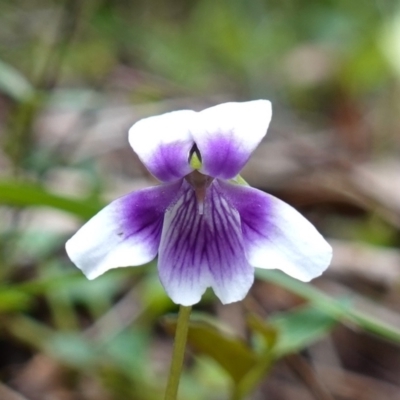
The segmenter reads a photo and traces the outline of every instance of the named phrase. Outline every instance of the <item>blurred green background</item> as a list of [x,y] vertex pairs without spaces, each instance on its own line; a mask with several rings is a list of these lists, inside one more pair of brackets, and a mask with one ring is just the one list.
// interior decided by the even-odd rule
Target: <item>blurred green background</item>
[[216,0],[117,1],[105,0],[0,0],[0,400],[57,400],[162,399],[170,359],[176,309],[159,284],[155,265],[115,270],[89,283],[65,256],[64,243],[82,223],[109,201],[127,192],[156,183],[128,146],[127,129],[141,117],[183,108],[201,109],[222,102],[266,98],[273,102],[274,115],[269,133],[242,174],[248,182],[287,201],[308,217],[329,240],[335,251],[331,268],[311,285],[302,284],[274,271],[258,271],[256,284],[243,302],[223,307],[210,291],[194,309],[180,399],[323,399],[400,399],[400,158],[400,4],[393,0],[356,1],[342,0]]

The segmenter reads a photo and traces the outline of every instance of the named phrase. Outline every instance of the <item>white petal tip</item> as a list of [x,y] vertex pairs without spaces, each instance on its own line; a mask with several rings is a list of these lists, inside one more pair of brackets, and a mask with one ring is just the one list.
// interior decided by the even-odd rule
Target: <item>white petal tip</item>
[[297,268],[290,269],[284,268],[283,270],[288,274],[294,278],[299,280],[303,282],[309,282],[319,277],[326,271],[330,264],[332,259],[332,247],[326,242],[324,238],[320,234],[320,242],[317,250],[315,251],[313,259],[310,262],[308,266],[307,263],[301,262],[302,268],[297,267]]
[[92,273],[94,272],[85,273],[85,271],[82,271],[86,278],[91,281],[97,278],[103,274],[101,273]]
[[199,303],[201,299],[203,292],[200,296],[198,295],[194,295],[190,293],[178,293],[180,294],[174,293],[167,293],[168,295],[175,304],[178,304],[184,306],[192,306],[195,304]]

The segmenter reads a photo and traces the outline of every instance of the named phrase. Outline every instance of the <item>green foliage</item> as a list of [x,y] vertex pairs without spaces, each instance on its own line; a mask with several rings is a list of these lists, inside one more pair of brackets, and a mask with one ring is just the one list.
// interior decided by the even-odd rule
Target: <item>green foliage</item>
[[0,312],[17,312],[22,311],[28,308],[32,302],[32,298],[29,294],[22,290],[14,289],[15,288],[0,287]]
[[44,207],[50,207],[73,214],[84,219],[88,219],[101,209],[101,205],[92,200],[77,200],[75,199],[53,194],[48,191],[40,185],[26,182],[4,181],[0,181],[0,203],[21,207],[33,207],[37,206]]
[[283,287],[309,301],[315,307],[339,321],[352,323],[369,332],[396,343],[400,343],[400,330],[397,328],[364,313],[355,308],[349,307],[349,299],[336,300],[326,295],[317,289],[309,285],[296,280],[280,272],[275,271],[257,270],[256,275],[261,278]]
[[[0,2],[0,336],[1,345],[0,376],[5,383],[16,381],[13,373],[29,363],[33,354],[45,355],[68,371],[62,383],[70,388],[69,399],[77,393],[84,400],[120,399],[155,400],[161,398],[164,389],[171,344],[160,325],[161,318],[175,308],[159,282],[155,262],[145,267],[115,270],[89,283],[68,261],[63,245],[74,230],[74,223],[88,219],[103,207],[103,200],[128,188],[143,185],[134,181],[141,173],[133,156],[126,158],[113,137],[137,118],[177,107],[195,107],[225,99],[273,98],[278,120],[271,133],[298,132],[297,116],[301,115],[308,131],[318,131],[329,142],[360,142],[357,132],[370,134],[367,145],[371,148],[359,158],[366,162],[383,149],[398,149],[399,17],[398,2],[388,1],[311,0],[306,2],[269,0],[120,1],[74,0],[65,2],[10,0]],[[335,299],[314,287],[290,278],[276,271],[257,271],[258,283],[278,286],[302,299],[306,304],[262,318],[248,314],[246,340],[204,314],[195,314],[190,326],[189,343],[195,357],[188,356],[187,370],[182,381],[182,399],[224,399],[227,382],[231,383],[231,398],[237,400],[250,396],[280,359],[301,351],[332,332],[340,323],[390,343],[400,344],[400,330],[361,311],[353,297]],[[372,209],[362,209],[352,218],[336,210],[334,200],[316,219],[324,229],[328,218],[333,221],[332,236],[388,247],[398,246],[398,226]],[[53,172],[61,171],[91,178],[87,197],[53,192],[48,183]],[[66,219],[55,228],[39,222],[32,229],[29,222],[38,215],[47,221],[46,209]],[[199,308],[213,314],[214,294],[206,293]],[[20,362],[18,357],[7,365],[6,355],[15,348],[30,353]],[[81,390],[88,376],[99,386],[92,396]],[[174,333],[174,317],[167,317],[162,325],[170,333]],[[354,162],[345,147],[337,162]],[[336,169],[335,158],[321,161]],[[360,112],[359,125],[347,127]],[[285,193],[292,183],[280,182]],[[126,109],[133,117],[125,119]],[[308,169],[321,167],[307,164]]]
[[328,333],[334,326],[337,321],[329,315],[313,307],[309,307],[274,316],[268,322],[278,331],[277,342],[273,348],[273,353],[275,357],[281,357],[287,354],[294,353],[308,346]]
[[[198,322],[191,320],[188,335],[188,341],[197,352],[208,355],[221,365],[236,383],[240,381],[243,377],[256,363],[256,357],[243,341],[228,334],[219,331],[209,323],[205,322]],[[165,320],[166,327],[172,334],[176,326],[176,320]]]
[[[232,399],[242,399],[251,392],[265,377],[269,370],[276,361],[288,354],[297,352],[310,345],[330,332],[337,322],[333,317],[314,308],[308,306],[275,315],[265,321],[251,314],[248,321],[248,326],[255,339],[261,338],[261,345],[251,349],[248,344],[212,319],[196,314],[192,317],[189,327],[188,340],[189,344],[196,354],[205,355],[211,358],[221,366],[231,378],[233,383]],[[176,319],[170,317],[164,321],[167,330],[172,334],[176,327]]]
[[0,60],[0,91],[6,94],[15,100],[19,102],[27,101],[33,97],[34,93],[34,89],[25,77],[19,73],[16,69],[11,66]]

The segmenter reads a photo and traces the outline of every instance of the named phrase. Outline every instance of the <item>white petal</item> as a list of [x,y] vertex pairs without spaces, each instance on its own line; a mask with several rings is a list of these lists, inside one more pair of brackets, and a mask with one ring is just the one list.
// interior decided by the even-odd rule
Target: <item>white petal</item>
[[95,278],[112,268],[142,265],[154,259],[157,253],[161,236],[163,219],[165,210],[173,200],[180,188],[181,182],[172,184],[162,185],[134,192],[116,200],[103,209],[83,226],[66,244],[66,251],[72,261],[90,280]]
[[318,276],[329,266],[332,256],[332,248],[319,233],[312,224],[291,206],[270,195],[253,188],[226,183],[220,183],[228,199],[235,208],[239,211],[242,223],[242,227],[249,263],[255,267],[271,269],[279,269],[291,276],[302,281],[309,281]]
[[129,141],[133,149],[138,155],[141,160],[155,177],[164,182],[169,182],[181,178],[191,172],[192,169],[189,164],[189,155],[194,143],[190,132],[197,114],[190,110],[181,110],[143,119],[134,124],[129,131]]
[[201,111],[198,115],[198,121],[192,133],[195,142],[200,152],[202,160],[202,167],[200,171],[207,175],[214,177],[225,179],[230,179],[236,177],[247,162],[251,154],[266,134],[272,115],[271,103],[266,100],[257,100],[253,101],[240,103],[225,103]]

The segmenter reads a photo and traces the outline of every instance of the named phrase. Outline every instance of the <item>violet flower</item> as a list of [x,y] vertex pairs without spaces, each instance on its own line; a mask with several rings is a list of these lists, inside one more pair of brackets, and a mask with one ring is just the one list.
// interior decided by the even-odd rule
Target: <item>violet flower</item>
[[271,104],[266,99],[241,103],[225,103],[198,112],[187,110],[172,112],[141,120],[132,126],[129,133],[130,145],[151,173],[162,182],[160,185],[133,192],[112,202],[89,221],[66,243],[68,257],[92,280],[112,268],[143,265],[158,256],[158,267],[160,279],[168,295],[176,303],[188,306],[198,302],[207,287],[211,287],[224,305],[245,298],[254,280],[254,267],[281,270],[300,281],[308,281],[321,274],[329,265],[331,258],[331,247],[308,221],[293,208],[275,197],[248,186],[238,175],[253,151],[265,135],[271,118]]

